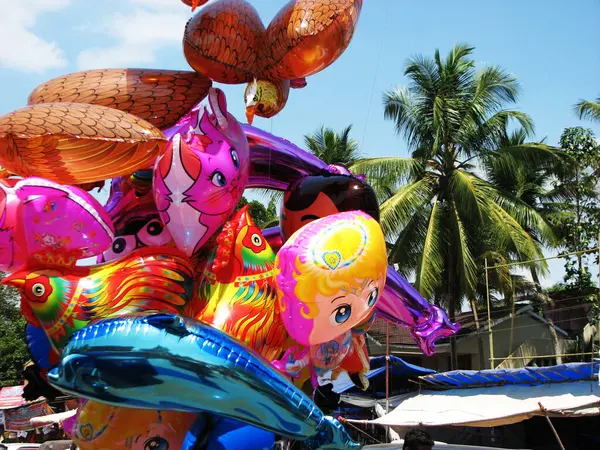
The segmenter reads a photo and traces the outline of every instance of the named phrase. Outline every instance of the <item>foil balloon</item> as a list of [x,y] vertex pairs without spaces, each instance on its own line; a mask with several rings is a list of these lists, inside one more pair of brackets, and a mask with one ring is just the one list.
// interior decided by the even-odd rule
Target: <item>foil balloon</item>
[[294,383],[301,388],[305,385],[306,380],[310,379],[315,390],[318,386],[318,377],[322,376],[331,371],[338,369],[344,359],[348,354],[352,344],[352,333],[349,331],[328,342],[301,348],[293,346],[288,349],[280,360],[273,361],[273,366],[286,375],[293,379]]
[[[356,209],[364,212],[379,220],[379,208],[377,198],[373,190],[366,181],[352,176],[334,174],[323,171],[319,174],[304,176],[291,183],[285,193],[280,213],[280,229],[262,230],[276,251],[295,232],[303,226],[318,218],[341,212]],[[423,353],[430,355],[434,353],[436,340],[453,335],[460,329],[460,325],[452,323],[443,309],[429,303],[415,288],[391,267],[387,271],[386,286],[375,308],[379,316],[408,329]],[[349,372],[351,379],[361,375]],[[356,362],[360,367],[361,361]]]
[[325,416],[309,398],[285,379],[260,356],[223,332],[201,322],[168,314],[143,314],[136,316],[108,319],[91,325],[77,333],[66,348],[60,364],[47,375],[51,384],[63,391],[108,404],[135,408],[170,410],[195,413],[212,412],[281,435],[306,442],[312,448],[360,448],[359,444],[354,443],[341,424],[331,417]]
[[174,246],[174,242],[169,232],[160,219],[154,200],[152,189],[152,171],[138,171],[129,177],[119,177],[112,180],[109,199],[105,208],[111,217],[115,226],[115,237],[110,248],[97,258],[99,263],[111,261],[121,258],[139,248],[148,247]]
[[228,113],[224,93],[217,89],[211,89],[209,98],[212,114],[203,109],[196,112],[195,126],[184,136],[178,133],[173,136],[167,151],[158,158],[154,173],[154,197],[161,219],[169,230],[177,246],[189,256],[199,251],[208,240],[225,222],[234,210],[242,195],[249,176],[249,150],[246,138],[236,119]]
[[461,327],[459,323],[452,323],[443,309],[427,302],[417,290],[395,270],[389,270],[385,289],[377,306],[377,312],[380,317],[409,329],[412,337],[425,355],[431,355],[435,353],[435,342],[440,339],[446,338],[453,335],[459,331]]
[[198,414],[171,411],[130,409],[112,406],[92,401],[86,401],[79,408],[72,431],[72,440],[79,450],[111,450],[118,449],[145,450],[157,450],[180,449],[189,430],[197,420]]
[[251,123],[254,116],[270,117],[278,112],[285,106],[290,88],[300,88],[306,85],[305,78],[321,71],[338,59],[348,46],[354,33],[362,5],[362,0],[343,0],[327,1],[297,0],[288,2],[273,19],[266,29],[256,11],[246,0],[216,0],[203,7],[186,25],[184,37],[184,54],[190,66],[199,73],[215,81],[228,84],[249,83],[245,93],[247,119]]
[[288,337],[277,308],[277,297],[275,285],[275,255],[250,216],[247,205],[235,213],[225,225],[217,238],[217,247],[214,255],[209,261],[199,286],[198,299],[203,308],[197,313],[188,310],[186,314],[196,318],[225,332],[259,353],[269,361],[279,356]]
[[98,201],[79,188],[61,185],[41,178],[30,178],[21,180],[8,179],[0,181],[0,270],[6,272],[14,271],[30,259],[46,258],[49,254],[58,264],[62,261],[73,263],[79,259],[98,255],[109,247],[114,235],[112,222]]
[[379,205],[377,197],[371,186],[366,182],[351,176],[324,173],[318,175],[306,176],[291,184],[284,195],[283,203],[280,212],[280,225],[284,242],[296,231],[306,224],[316,219],[326,217],[339,212],[356,210],[365,212],[379,222]]
[[[211,431],[205,438],[207,443],[205,449],[208,450],[262,450],[275,448],[275,435],[265,430],[247,425],[241,422],[218,416],[211,416],[208,426]],[[194,450],[192,447],[184,448],[181,450]]]
[[113,108],[134,115],[158,128],[165,128],[174,124],[197,104],[205,98],[211,85],[211,81],[195,72],[148,69],[102,69],[79,72],[61,76],[40,85],[30,95],[27,101],[29,105],[44,103],[67,102],[98,105]]
[[182,312],[193,292],[193,272],[188,260],[177,249],[165,248],[142,248],[119,260],[95,266],[56,265],[51,256],[49,260],[40,259],[33,265],[24,267],[3,279],[1,283],[18,288],[21,293],[21,310],[28,322],[44,329],[54,349],[60,352],[74,333],[98,319],[139,311],[149,311]]
[[362,211],[351,211],[332,215],[313,221],[294,233],[278,252],[276,263],[278,271],[277,279],[281,316],[290,336],[301,345],[306,347],[331,341],[349,331],[369,318],[385,285],[387,269],[387,253],[383,233],[377,221]]
[[77,184],[90,183],[132,173],[138,169],[151,167],[158,155],[165,149],[168,142],[160,130],[149,123],[133,115],[111,108],[96,105],[76,103],[44,103],[25,107],[0,117],[0,164],[12,173],[25,177],[36,176],[64,184]]

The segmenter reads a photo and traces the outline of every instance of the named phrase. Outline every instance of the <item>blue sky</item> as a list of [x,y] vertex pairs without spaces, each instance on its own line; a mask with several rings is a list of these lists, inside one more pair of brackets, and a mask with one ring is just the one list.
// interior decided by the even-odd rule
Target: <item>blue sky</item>
[[[579,121],[572,112],[572,105],[580,98],[593,99],[600,95],[600,36],[597,29],[600,5],[597,0],[560,1],[556,0],[511,0],[488,2],[469,0],[446,1],[434,0],[415,2],[395,0],[365,0],[358,27],[351,45],[338,61],[324,71],[309,78],[306,89],[293,91],[284,112],[270,120],[257,118],[255,125],[301,145],[304,135],[324,124],[339,129],[352,123],[354,138],[360,141],[365,156],[406,156],[406,144],[395,135],[392,124],[383,119],[382,92],[404,82],[403,71],[406,58],[415,53],[431,54],[438,47],[444,54],[456,43],[467,43],[476,47],[474,57],[481,64],[500,65],[517,76],[522,84],[523,92],[517,107],[534,118],[538,138],[547,137],[549,143],[556,144],[564,127],[582,125],[591,128],[600,136],[600,126]],[[114,67],[145,67],[171,69],[189,69],[182,52],[181,39],[190,10],[178,0],[0,0],[3,13],[0,18],[0,115],[24,106],[28,95],[38,84],[59,75],[80,70]],[[224,86],[232,114],[243,120],[243,90],[241,86]],[[287,1],[281,0],[251,0],[266,24]],[[561,278],[561,262],[551,264],[553,281]]]

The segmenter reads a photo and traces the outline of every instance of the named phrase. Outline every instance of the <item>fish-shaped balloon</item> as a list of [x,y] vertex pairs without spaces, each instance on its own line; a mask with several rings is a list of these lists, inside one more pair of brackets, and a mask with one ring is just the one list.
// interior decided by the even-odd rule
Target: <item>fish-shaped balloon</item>
[[308,396],[292,385],[260,356],[222,331],[201,322],[171,314],[151,314],[147,313],[104,320],[89,326],[75,334],[64,351],[61,363],[48,374],[49,382],[60,390],[89,399],[118,406],[146,409],[157,409],[196,413],[209,412],[231,418],[293,439],[305,441],[310,448],[335,449],[360,449],[337,420],[324,414]]

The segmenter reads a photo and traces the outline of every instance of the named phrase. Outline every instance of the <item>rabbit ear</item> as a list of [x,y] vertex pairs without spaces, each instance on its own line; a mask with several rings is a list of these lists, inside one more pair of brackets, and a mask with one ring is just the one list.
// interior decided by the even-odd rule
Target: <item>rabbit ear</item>
[[227,104],[225,95],[221,89],[215,88],[210,88],[208,97],[211,108],[214,114],[218,124],[222,131],[226,130],[228,128],[227,111]]

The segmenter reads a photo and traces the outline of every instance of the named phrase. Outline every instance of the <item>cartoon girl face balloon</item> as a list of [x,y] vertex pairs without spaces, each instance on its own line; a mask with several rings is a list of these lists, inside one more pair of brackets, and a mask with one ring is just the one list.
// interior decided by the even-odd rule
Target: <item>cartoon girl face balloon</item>
[[387,271],[387,254],[383,233],[377,221],[362,211],[350,211],[331,215],[311,222],[295,232],[277,254],[276,264],[279,271],[277,278],[281,316],[288,332],[300,345],[309,346],[332,341],[366,320],[371,313],[384,287]]
[[141,410],[114,406],[92,401],[86,401],[80,408],[73,429],[73,441],[80,450],[107,450],[118,449],[141,450],[172,450],[181,448],[187,433],[195,422],[198,416],[194,414],[172,411]]
[[158,158],[155,166],[153,187],[155,200],[161,219],[165,223],[177,246],[189,256],[197,252],[224,223],[233,212],[242,194],[249,177],[249,148],[244,132],[235,118],[227,112],[225,96],[221,90],[211,88],[209,95],[209,102],[212,114],[202,107],[194,115],[194,127],[184,136],[178,133],[173,136],[167,151]]

